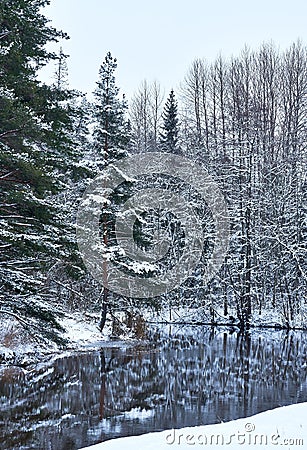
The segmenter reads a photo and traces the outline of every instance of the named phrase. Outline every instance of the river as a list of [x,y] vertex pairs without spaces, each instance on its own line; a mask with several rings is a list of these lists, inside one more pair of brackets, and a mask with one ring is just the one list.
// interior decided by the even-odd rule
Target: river
[[7,450],[74,450],[109,439],[180,427],[214,423],[245,417],[283,405],[307,401],[307,332],[255,331],[244,336],[234,330],[202,327],[167,327],[153,329],[149,341],[137,344],[111,343],[94,351],[86,351],[67,354],[47,364],[42,364],[27,370],[16,367],[2,367],[0,371],[0,448]]

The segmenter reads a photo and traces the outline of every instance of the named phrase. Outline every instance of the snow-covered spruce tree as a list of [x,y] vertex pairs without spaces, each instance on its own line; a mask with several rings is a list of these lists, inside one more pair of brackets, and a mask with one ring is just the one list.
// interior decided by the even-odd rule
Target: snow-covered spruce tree
[[125,117],[128,106],[124,95],[119,99],[119,89],[116,85],[115,78],[115,71],[117,67],[117,60],[108,52],[103,63],[100,68],[99,73],[99,79],[97,83],[97,87],[94,93],[95,98],[94,107],[94,117],[96,120],[96,125],[94,131],[94,139],[95,161],[98,170],[113,161],[127,155],[127,149],[129,142],[129,133],[130,135],[129,123]]
[[160,146],[162,150],[168,152],[176,154],[180,153],[178,138],[179,132],[178,107],[177,102],[173,89],[170,94],[166,102],[162,116],[163,122],[160,139]]
[[66,170],[63,164],[68,147],[68,136],[66,130],[72,126],[68,110],[63,107],[54,87],[41,83],[37,80],[37,71],[51,60],[56,60],[57,55],[46,50],[45,44],[68,36],[48,26],[48,20],[41,12],[41,8],[49,2],[45,0],[30,0],[26,2],[19,0],[3,0],[0,5],[0,177],[0,187],[1,193],[0,216],[1,223],[0,234],[1,260],[0,264],[1,306],[1,314],[10,315],[18,319],[28,331],[43,337],[61,340],[56,331],[61,329],[47,302],[48,294],[40,292],[44,286],[44,273],[48,268],[52,259],[63,256],[63,229],[56,219],[56,209],[50,200],[51,196],[61,187],[61,177],[55,176]]
[[[99,70],[99,79],[97,83],[97,87],[94,93],[95,99],[93,107],[95,126],[93,136],[94,169],[99,173],[109,164],[116,160],[128,155],[128,149],[130,138],[130,125],[126,118],[127,104],[125,97],[119,98],[119,89],[116,85],[115,77],[115,73],[117,66],[117,60],[108,52]],[[104,209],[101,225],[104,246],[111,248],[114,241],[113,227],[114,211],[112,207]],[[108,304],[110,307],[110,294],[107,288],[107,267],[104,265],[105,279],[102,303],[102,312],[100,326],[101,331],[105,324]],[[110,201],[115,205],[118,201],[115,194]]]

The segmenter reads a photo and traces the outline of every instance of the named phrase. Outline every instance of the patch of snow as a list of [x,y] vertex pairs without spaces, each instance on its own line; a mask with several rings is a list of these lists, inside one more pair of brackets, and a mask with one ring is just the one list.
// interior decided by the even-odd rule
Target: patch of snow
[[228,448],[235,450],[241,449],[246,447],[254,450],[271,449],[282,446],[282,448],[306,448],[307,442],[307,403],[300,403],[267,411],[250,417],[220,424],[192,427],[153,433],[137,436],[109,440],[86,448],[93,450],[132,450],[136,448],[144,450],[164,450],[174,448],[185,450],[192,448],[203,448],[208,446],[217,450]]
[[75,417],[75,415],[71,414],[66,414],[62,416],[61,419],[63,420],[70,419]]
[[66,331],[64,337],[70,341],[70,347],[84,348],[84,347],[88,348],[90,344],[100,343],[105,341],[109,338],[106,335],[101,333],[98,328],[98,320],[92,319],[87,321],[84,314],[75,314],[70,316],[67,316],[63,319],[59,321],[60,323]]
[[141,419],[142,420],[149,418],[153,416],[154,412],[153,410],[149,410],[138,408],[134,408],[129,411],[126,411],[122,414],[124,415],[126,419],[131,420]]

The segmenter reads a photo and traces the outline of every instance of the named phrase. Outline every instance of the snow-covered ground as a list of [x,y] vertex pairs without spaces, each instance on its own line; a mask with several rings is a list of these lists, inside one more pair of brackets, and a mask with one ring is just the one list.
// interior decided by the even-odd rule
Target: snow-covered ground
[[245,448],[254,449],[275,449],[279,447],[284,449],[297,448],[307,449],[307,403],[301,403],[267,411],[250,417],[220,424],[185,428],[146,434],[141,436],[121,438],[107,441],[87,448],[93,450],[164,450],[174,448],[185,450],[192,448],[200,448],[225,449],[229,448],[233,450]]
[[[35,341],[28,335],[24,331],[16,321],[9,319],[2,322],[0,333],[0,363],[9,364],[14,364],[22,366],[33,364],[45,359],[49,359],[64,351],[59,349],[54,343],[50,342],[46,344]],[[98,328],[98,317],[94,317],[79,313],[73,314],[66,314],[64,318],[59,321],[67,332],[63,335],[68,341],[68,345],[66,350],[80,350],[100,347],[98,346],[107,340],[110,333],[109,327],[107,325],[102,335]]]
[[63,335],[69,342],[69,347],[72,348],[81,349],[85,347],[88,348],[92,346],[95,347],[100,343],[108,340],[108,335],[111,334],[107,323],[105,328],[103,334],[99,331],[98,324],[99,319],[97,315],[83,314],[79,313],[69,314],[71,315],[66,314],[64,319],[59,320],[60,323],[67,332]]

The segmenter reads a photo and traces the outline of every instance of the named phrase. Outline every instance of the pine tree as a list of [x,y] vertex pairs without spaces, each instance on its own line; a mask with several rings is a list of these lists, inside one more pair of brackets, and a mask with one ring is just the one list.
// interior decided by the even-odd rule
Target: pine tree
[[[94,115],[96,122],[94,133],[94,152],[96,169],[99,174],[100,170],[113,161],[128,155],[128,148],[130,137],[130,124],[126,119],[127,103],[124,95],[121,100],[119,97],[119,89],[116,85],[115,78],[115,73],[117,66],[117,60],[108,52],[99,70],[99,78],[95,92]],[[104,244],[107,247],[114,237],[112,237],[112,221],[114,217],[114,211],[110,210],[105,210],[103,216],[102,229]],[[107,274],[107,267],[105,262],[104,269],[105,279],[103,295],[102,310],[100,329],[102,330],[106,321],[107,306],[109,303],[109,293],[106,286]]]
[[117,60],[108,52],[103,63],[100,68],[99,73],[99,79],[95,93],[94,114],[97,122],[94,133],[94,146],[97,157],[98,166],[106,164],[114,159],[117,159],[127,155],[127,148],[129,141],[129,123],[125,117],[127,109],[127,103],[124,95],[121,100],[119,97],[119,89],[115,83],[115,71],[117,67]]
[[177,101],[173,90],[172,89],[165,105],[162,117],[163,119],[163,123],[160,141],[161,149],[164,151],[176,154],[180,154],[180,150],[178,142],[179,127],[178,114],[178,108]]
[[47,304],[42,304],[39,292],[44,286],[44,272],[48,267],[52,258],[62,258],[66,253],[62,238],[63,230],[57,222],[57,212],[52,203],[52,195],[61,187],[62,181],[58,175],[65,170],[63,166],[63,156],[68,149],[69,137],[67,131],[72,125],[67,108],[63,107],[53,86],[48,86],[37,81],[37,70],[49,62],[57,59],[57,55],[46,50],[46,43],[68,37],[47,24],[48,20],[41,12],[41,8],[50,2],[43,0],[3,0],[0,5],[0,192],[1,196],[0,211],[0,248],[5,251],[1,252],[0,269],[0,283],[3,296],[1,300],[1,313],[13,314],[23,320],[23,324],[28,323],[28,327],[48,337],[53,336],[51,324],[57,326],[52,314]]

